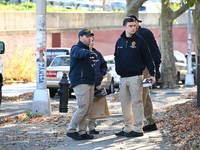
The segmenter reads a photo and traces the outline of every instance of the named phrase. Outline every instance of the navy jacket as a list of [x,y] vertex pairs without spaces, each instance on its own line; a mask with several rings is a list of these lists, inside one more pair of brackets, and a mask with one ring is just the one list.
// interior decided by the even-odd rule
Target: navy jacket
[[147,43],[149,48],[152,55],[153,60],[155,64],[157,70],[158,70],[161,63],[161,54],[158,46],[154,36],[152,32],[148,29],[146,28],[142,28],[140,25],[139,28],[137,32],[137,34],[143,37]]
[[70,69],[69,76],[71,87],[73,87],[80,84],[89,84],[94,85],[95,81],[95,75],[94,62],[92,57],[90,56],[94,53],[90,51],[88,46],[84,44],[80,41],[77,44],[77,45],[72,46],[71,50],[70,51]]
[[155,75],[155,68],[153,60],[150,52],[146,42],[142,37],[135,34],[131,37],[126,37],[125,32],[125,30],[121,35],[121,36],[116,43],[115,48],[115,54],[114,52],[115,60],[116,72],[122,77],[129,77],[138,75],[142,75],[145,68],[146,66],[149,71],[150,75],[153,76]]
[[107,63],[100,52],[93,48],[92,51],[97,54],[98,59],[95,63],[95,86],[99,86],[101,83],[103,79],[103,76],[105,76],[107,72]]

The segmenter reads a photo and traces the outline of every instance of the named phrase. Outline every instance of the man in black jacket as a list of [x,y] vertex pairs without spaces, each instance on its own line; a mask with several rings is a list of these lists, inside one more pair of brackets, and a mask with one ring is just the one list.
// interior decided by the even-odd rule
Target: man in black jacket
[[89,50],[89,45],[91,40],[94,35],[91,31],[87,29],[84,29],[79,32],[78,36],[79,40],[77,44],[73,46],[72,47],[70,53],[70,68],[69,77],[71,86],[74,90],[77,101],[78,107],[71,120],[69,125],[68,126],[67,136],[75,140],[82,140],[93,139],[94,137],[93,135],[87,134],[86,129],[87,131],[87,116],[89,115],[93,101],[94,90],[95,78],[95,73],[94,64],[97,58],[96,54]]
[[115,134],[116,136],[120,136],[133,137],[143,136],[143,119],[144,111],[142,97],[143,88],[142,84],[143,78],[143,72],[146,66],[150,74],[149,80],[152,80],[152,84],[156,83],[155,82],[155,67],[147,44],[144,39],[136,34],[137,28],[135,19],[127,17],[123,21],[124,31],[121,36],[117,41],[115,47],[115,54],[114,52],[115,60],[116,72],[121,76],[120,83],[119,98],[121,102],[123,116],[125,124],[121,132]]
[[[152,56],[156,69],[156,79],[157,81],[160,77],[160,74],[159,69],[161,62],[161,54],[156,41],[153,34],[149,29],[141,27],[139,24],[142,21],[138,19],[135,15],[129,15],[128,17],[134,18],[136,20],[137,32],[138,35],[144,38],[145,42],[146,41]],[[147,126],[146,124],[143,128],[144,131],[152,131],[157,130],[157,125],[156,127],[155,121],[153,118],[153,108],[152,101],[150,95],[150,91],[148,87],[144,87],[143,90],[143,96],[144,114],[145,118],[147,122]],[[149,77],[150,76],[146,68],[145,71],[143,73],[143,77],[144,79]]]
[[[103,79],[103,76],[105,76],[107,72],[107,63],[104,59],[101,53],[94,48],[94,36],[93,36],[91,41],[89,45],[90,50],[95,53],[97,54],[97,60],[95,62],[95,90],[98,91],[101,87],[101,83]],[[89,133],[90,134],[100,134],[98,133],[100,132],[95,130],[96,124],[96,120],[94,119],[89,119],[88,123]]]

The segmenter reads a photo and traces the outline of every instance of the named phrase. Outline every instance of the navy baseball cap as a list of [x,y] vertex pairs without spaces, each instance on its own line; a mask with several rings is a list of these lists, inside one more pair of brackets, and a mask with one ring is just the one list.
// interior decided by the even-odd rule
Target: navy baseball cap
[[83,29],[79,32],[78,36],[84,36],[82,35],[90,36],[88,35],[94,36],[94,32],[93,34],[92,31],[88,29]]
[[130,15],[127,17],[133,18],[139,22],[143,22],[141,20],[137,20],[139,19],[134,15]]

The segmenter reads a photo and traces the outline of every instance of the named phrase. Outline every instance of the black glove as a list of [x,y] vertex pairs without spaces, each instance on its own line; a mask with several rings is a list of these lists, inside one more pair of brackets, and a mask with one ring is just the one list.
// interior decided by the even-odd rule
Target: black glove
[[92,53],[91,56],[92,58],[93,56],[93,60],[98,60],[98,57],[96,53]]
[[161,74],[158,67],[156,70],[156,79],[159,79],[161,76]]

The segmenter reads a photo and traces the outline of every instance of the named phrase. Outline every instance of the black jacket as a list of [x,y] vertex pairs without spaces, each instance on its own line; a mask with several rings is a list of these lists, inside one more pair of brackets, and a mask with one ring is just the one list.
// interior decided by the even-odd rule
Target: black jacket
[[89,84],[94,85],[95,81],[95,75],[94,62],[91,56],[92,56],[93,52],[90,51],[88,46],[84,44],[80,41],[77,44],[77,45],[72,46],[71,50],[70,51],[70,69],[69,76],[71,87],[73,87],[80,84]]
[[104,59],[101,53],[95,49],[93,47],[92,51],[97,54],[98,60],[95,61],[95,86],[99,86],[101,83],[103,79],[103,76],[105,76],[107,72],[107,63]]
[[154,63],[152,59],[151,54],[145,41],[142,37],[135,34],[131,37],[126,37],[125,32],[125,30],[121,35],[121,36],[116,43],[115,48],[115,54],[114,52],[115,60],[116,72],[122,77],[129,77],[138,75],[142,75],[145,68],[146,66],[151,76],[154,76],[155,72],[155,68]]
[[147,43],[149,48],[154,62],[156,67],[156,70],[158,70],[161,63],[161,54],[158,46],[154,36],[152,32],[148,29],[146,28],[142,28],[140,25],[139,28],[137,32],[137,34],[143,37]]

